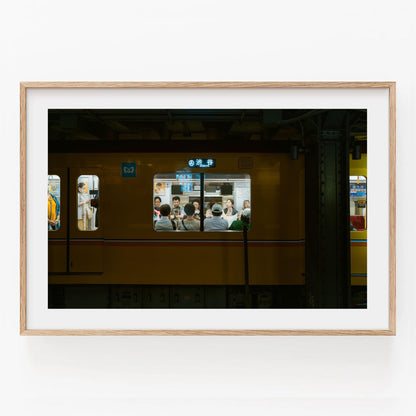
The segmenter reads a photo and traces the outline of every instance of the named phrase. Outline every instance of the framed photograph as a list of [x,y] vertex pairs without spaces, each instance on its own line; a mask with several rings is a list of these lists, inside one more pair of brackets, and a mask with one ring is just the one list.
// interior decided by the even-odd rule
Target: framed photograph
[[395,335],[395,231],[395,183],[395,82],[249,82],[197,83],[25,82],[21,84],[21,328],[21,335]]

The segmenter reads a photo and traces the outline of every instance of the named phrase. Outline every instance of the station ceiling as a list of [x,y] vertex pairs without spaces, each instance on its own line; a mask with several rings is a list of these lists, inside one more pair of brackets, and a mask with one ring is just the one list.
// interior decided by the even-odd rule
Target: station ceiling
[[48,135],[50,151],[71,151],[76,144],[82,143],[84,148],[102,146],[103,149],[134,147],[134,143],[139,144],[161,142],[168,144],[175,143],[185,144],[202,142],[259,143],[271,143],[292,141],[300,141],[317,134],[318,129],[343,132],[356,140],[366,140],[367,124],[367,110],[283,109],[191,109],[148,110],[80,109],[72,110],[50,109],[48,115]]

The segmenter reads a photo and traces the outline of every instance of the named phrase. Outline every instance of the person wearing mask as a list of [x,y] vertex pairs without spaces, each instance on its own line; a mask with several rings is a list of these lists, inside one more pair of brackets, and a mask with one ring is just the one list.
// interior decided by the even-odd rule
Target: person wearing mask
[[179,222],[179,228],[177,228],[181,230],[194,231],[199,231],[200,229],[200,221],[196,219],[195,218],[195,205],[189,203],[185,205],[184,209],[186,216],[186,218],[181,219]]
[[161,217],[155,224],[154,229],[157,231],[171,231],[175,229],[173,224],[174,224],[170,218],[171,207],[167,204],[164,204],[160,206],[160,213]]
[[221,205],[217,204],[214,204],[212,208],[212,215],[214,215],[210,218],[206,218],[204,221],[204,230],[207,231],[220,231],[227,230],[228,228],[228,223],[225,219],[221,218],[222,213],[223,213]]

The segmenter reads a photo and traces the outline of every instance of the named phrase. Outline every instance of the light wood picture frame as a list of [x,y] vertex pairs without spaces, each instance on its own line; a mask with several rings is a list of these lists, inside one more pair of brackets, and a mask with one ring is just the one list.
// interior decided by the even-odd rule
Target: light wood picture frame
[[[205,335],[237,335],[242,336],[265,335],[273,336],[312,335],[396,335],[396,329],[396,130],[396,82],[391,82],[21,82],[20,87],[20,335],[27,335]],[[34,156],[28,153],[28,134],[31,127],[29,121],[28,96],[32,91],[38,93],[52,91],[57,95],[61,91],[105,91],[124,90],[140,92],[146,90],[173,90],[211,91],[246,91],[251,90],[286,91],[349,91],[358,95],[361,91],[372,90],[385,91],[388,102],[388,176],[389,180],[388,187],[384,190],[388,195],[388,239],[385,243],[388,247],[388,293],[384,300],[388,313],[387,326],[361,329],[349,328],[311,328],[307,325],[303,328],[243,328],[209,329],[196,325],[192,328],[142,328],[139,324],[137,329],[99,326],[90,328],[76,328],[67,326],[41,327],[30,324],[30,314],[28,306],[32,299],[28,279],[28,239],[34,237],[28,235],[33,232],[28,225],[28,191],[27,187],[28,171],[28,160]]]

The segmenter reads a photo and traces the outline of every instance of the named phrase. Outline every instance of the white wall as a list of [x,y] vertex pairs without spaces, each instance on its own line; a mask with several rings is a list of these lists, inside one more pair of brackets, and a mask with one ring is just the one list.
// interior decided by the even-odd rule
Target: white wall
[[[2,2],[0,12],[0,167],[3,180],[0,209],[2,229],[0,312],[0,415],[89,415],[154,414],[274,414],[280,410],[282,415],[385,415],[412,414],[407,405],[416,410],[414,401],[416,369],[414,254],[416,246],[414,206],[415,98],[416,86],[414,14],[409,1],[372,1],[354,0],[335,2],[330,0],[270,2],[237,0],[227,1],[96,1],[74,0],[70,2],[17,0]],[[397,81],[397,337],[125,337],[20,337],[18,333],[19,311],[19,193],[19,81],[57,81],[244,80]]]

